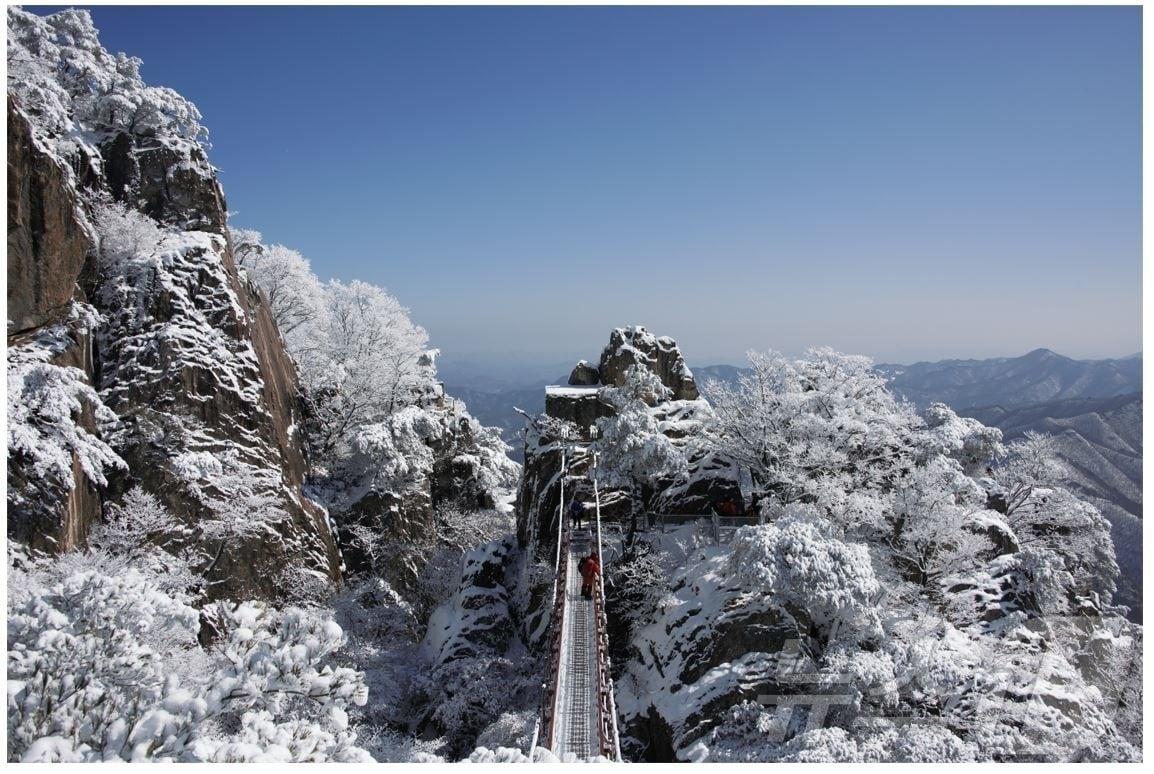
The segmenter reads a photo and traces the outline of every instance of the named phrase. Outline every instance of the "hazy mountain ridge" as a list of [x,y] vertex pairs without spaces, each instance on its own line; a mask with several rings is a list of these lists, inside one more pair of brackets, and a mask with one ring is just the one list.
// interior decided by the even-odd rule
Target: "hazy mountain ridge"
[[1140,392],[1142,388],[1142,360],[1140,354],[1121,359],[1075,360],[1046,349],[1038,349],[1019,357],[978,360],[949,360],[915,363],[910,365],[878,364],[875,369],[886,376],[893,391],[922,407],[938,400],[956,408],[999,405],[1009,408],[1073,398],[1107,398]]
[[566,379],[559,379],[524,387],[502,389],[494,391],[455,384],[446,384],[446,392],[464,402],[475,417],[486,426],[499,428],[502,439],[512,447],[508,453],[512,459],[522,463],[524,456],[524,449],[520,435],[524,425],[524,417],[515,410],[518,408],[532,415],[543,413],[545,409],[545,385],[564,383]]

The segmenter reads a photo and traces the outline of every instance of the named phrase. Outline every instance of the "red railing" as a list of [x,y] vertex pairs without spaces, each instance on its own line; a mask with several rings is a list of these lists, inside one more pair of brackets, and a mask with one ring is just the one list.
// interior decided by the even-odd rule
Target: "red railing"
[[598,725],[599,747],[602,755],[614,761],[620,760],[617,739],[615,717],[615,706],[611,673],[611,663],[608,650],[607,620],[605,615],[601,584],[594,587],[593,599],[595,618],[597,624],[596,641],[597,656],[598,714]]
[[604,576],[605,556],[602,548],[600,501],[596,472],[598,461],[594,453],[592,478],[594,493],[597,554],[602,563],[602,569],[594,589],[594,605],[597,636],[599,715],[599,737],[602,754],[614,761],[621,761],[614,690],[611,674],[611,662],[609,654],[608,627],[604,603]]

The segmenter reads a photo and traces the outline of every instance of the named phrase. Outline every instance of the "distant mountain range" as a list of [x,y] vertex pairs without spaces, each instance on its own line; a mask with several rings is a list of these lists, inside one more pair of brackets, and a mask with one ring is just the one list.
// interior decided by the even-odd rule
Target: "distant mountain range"
[[939,401],[956,408],[999,405],[1008,408],[1074,398],[1109,398],[1142,391],[1142,362],[1140,354],[1120,359],[1094,360],[1075,360],[1046,349],[1038,349],[1020,357],[979,360],[946,360],[935,362],[921,362],[910,365],[878,364],[875,369],[886,376],[893,391],[920,406]]

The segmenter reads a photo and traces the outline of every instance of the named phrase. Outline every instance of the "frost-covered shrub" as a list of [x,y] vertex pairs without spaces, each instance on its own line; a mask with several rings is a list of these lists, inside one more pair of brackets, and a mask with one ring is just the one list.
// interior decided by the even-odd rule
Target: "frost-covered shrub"
[[[132,570],[112,578],[93,571],[77,573],[9,611],[9,760],[68,760],[135,759],[180,755],[194,725],[208,712],[204,702],[185,692],[165,664],[196,648],[197,611],[162,594]],[[173,630],[185,633],[183,648],[173,653],[158,653],[142,640],[158,631]]]
[[476,740],[476,746],[493,749],[508,748],[519,750],[526,750],[531,741],[535,722],[539,715],[534,708],[501,713],[499,717],[479,734]]
[[357,471],[365,471],[364,485],[382,491],[405,491],[426,471],[431,469],[434,459],[432,443],[444,432],[436,417],[419,407],[408,406],[376,423],[356,427],[350,438],[350,454],[341,464],[340,475],[347,480]]
[[[361,673],[323,664],[344,639],[337,624],[295,609],[280,613],[250,602],[235,606],[219,603],[214,610],[221,638],[215,652],[205,653],[197,643],[200,615],[196,609],[164,593],[143,574],[129,567],[112,577],[96,569],[72,573],[50,586],[30,590],[9,607],[9,760],[217,760],[252,752],[251,744],[266,744],[278,757],[316,760],[323,755],[358,757],[345,730],[347,706],[366,703],[366,691]],[[221,732],[226,716],[241,717],[239,738]]]
[[951,408],[941,403],[932,403],[924,413],[928,431],[922,436],[920,443],[924,454],[928,456],[944,454],[960,462],[968,475],[984,475],[988,467],[1005,454],[1001,429],[984,426],[975,419],[959,417]]
[[105,520],[94,527],[89,536],[87,549],[61,557],[56,562],[45,562],[43,566],[59,574],[74,565],[78,567],[86,564],[112,576],[131,569],[143,574],[163,592],[177,599],[191,601],[207,586],[202,571],[209,561],[195,539],[197,531],[177,521],[170,511],[153,495],[138,487],[133,487],[117,502],[109,503],[105,509]]
[[[989,531],[998,515],[985,511],[986,493],[974,480],[963,474],[961,467],[954,459],[937,456],[916,467],[897,484],[893,492],[892,510],[896,528],[892,545],[895,550],[895,559],[902,563],[908,577],[924,585],[944,573],[973,569],[990,557],[995,547]],[[986,514],[986,528],[963,528],[979,514]],[[1012,534],[1006,526],[1005,535],[1012,540]]]
[[621,665],[633,632],[650,621],[667,591],[668,582],[664,570],[647,543],[637,541],[630,552],[606,566],[604,578],[606,609],[610,623],[619,628],[611,633],[610,642],[614,664]]
[[339,722],[334,730],[321,727],[313,720],[293,720],[278,722],[268,711],[246,712],[240,717],[240,732],[225,738],[202,738],[192,743],[192,757],[198,761],[227,763],[248,762],[306,762],[371,763],[375,760],[367,751],[355,745],[356,737],[348,733]]
[[416,713],[410,702],[411,679],[426,667],[418,658],[418,645],[424,633],[424,621],[419,619],[409,602],[380,577],[369,576],[353,580],[338,594],[331,598],[334,616],[347,636],[336,656],[343,663],[355,664],[364,674],[364,680],[372,700],[369,704],[349,708],[351,726],[357,731],[359,743],[379,761],[408,761],[416,752],[427,749],[417,743],[408,728]]
[[[529,763],[529,756],[520,748],[499,746],[494,749],[481,745],[462,762],[467,763]],[[556,757],[543,749],[539,748],[538,755],[534,755],[534,762],[557,762]]]
[[98,237],[99,255],[105,267],[114,270],[129,262],[151,255],[164,243],[166,232],[155,220],[133,208],[123,204],[105,199],[96,199],[91,206],[91,216]]
[[526,682],[526,677],[518,673],[514,663],[503,657],[485,656],[453,660],[436,668],[424,678],[432,712],[430,719],[443,734],[447,751],[454,759],[465,755],[475,746],[478,735],[505,713],[514,708],[513,701],[519,687]]
[[846,543],[831,537],[827,528],[812,518],[786,517],[773,524],[743,527],[736,532],[727,569],[733,579],[744,587],[771,596],[778,604],[794,606],[814,621],[828,629],[836,624],[847,624],[864,634],[878,630],[875,603],[881,588],[873,572],[868,550],[863,545]]
[[325,573],[299,565],[295,564],[286,567],[277,575],[278,586],[282,590],[281,601],[287,605],[309,609],[314,609],[326,606],[331,598],[333,589],[331,580]]
[[1004,517],[1007,525],[1012,528],[1021,548],[1053,553],[1068,576],[1064,584],[1068,605],[1075,606],[1077,597],[1093,597],[1095,606],[1099,607],[1108,604],[1114,593],[1119,572],[1109,523],[1096,507],[1079,499],[1066,489],[1031,487],[1030,494],[1013,510]]
[[511,514],[495,510],[470,511],[451,506],[437,510],[435,525],[435,542],[426,550],[425,559],[419,571],[414,597],[418,609],[426,616],[434,609],[447,601],[460,585],[463,561],[468,552],[502,538],[514,531],[515,523]]

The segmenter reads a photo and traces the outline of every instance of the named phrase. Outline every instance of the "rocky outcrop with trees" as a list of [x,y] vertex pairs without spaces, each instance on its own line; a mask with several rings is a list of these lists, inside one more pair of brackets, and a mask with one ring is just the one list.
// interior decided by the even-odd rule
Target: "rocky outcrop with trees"
[[[367,747],[391,756],[367,725],[390,705],[366,707],[366,695],[383,673],[369,652],[383,629],[398,634],[397,651],[415,659],[408,678],[431,666],[417,657],[430,613],[453,595],[464,551],[512,531],[506,495],[519,473],[496,432],[482,426],[440,387],[426,335],[390,293],[365,283],[320,282],[299,254],[232,227],[196,107],[172,90],[144,83],[138,59],[104,50],[87,12],[70,10],[44,15],[8,9],[8,318],[9,760],[369,760]],[[84,691],[74,691],[77,674],[92,682]]]

